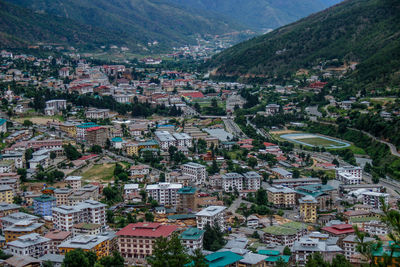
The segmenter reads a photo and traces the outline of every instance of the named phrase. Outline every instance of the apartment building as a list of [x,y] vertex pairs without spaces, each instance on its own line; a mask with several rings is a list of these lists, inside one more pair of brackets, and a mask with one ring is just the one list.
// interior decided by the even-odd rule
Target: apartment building
[[56,207],[56,198],[52,196],[48,195],[42,195],[39,197],[37,197],[33,199],[34,212],[35,214],[43,217],[44,216],[52,216],[52,208],[55,207]]
[[128,202],[134,199],[139,198],[140,198],[139,189],[139,184],[125,184],[124,187],[124,199],[127,203]]
[[73,191],[77,191],[82,185],[82,181],[81,183],[82,176],[69,176],[64,179],[68,186],[69,185],[72,189]]
[[227,173],[223,175],[222,176],[222,187],[225,192],[233,192],[236,190],[235,189],[240,192],[241,191],[243,190],[243,177],[241,174],[235,173]]
[[335,168],[336,178],[337,180],[340,173],[346,173],[354,176],[360,179],[362,179],[362,168],[357,166],[343,166],[345,167]]
[[293,178],[293,174],[290,172],[284,169],[277,167],[279,168],[272,168],[271,170],[274,176],[275,175],[277,178],[282,179],[289,179]]
[[13,188],[8,185],[0,185],[0,202],[2,203],[6,203],[10,204],[14,203],[14,192]]
[[183,212],[188,213],[192,212],[197,209],[196,208],[196,188],[188,186],[185,186],[178,190],[178,195],[179,199],[177,209],[178,212]]
[[13,160],[14,162],[14,164],[17,169],[20,168],[24,168],[25,162],[25,153],[16,151],[12,151],[2,154],[1,156],[3,160]]
[[315,223],[317,219],[317,212],[318,202],[315,198],[310,195],[308,195],[299,199],[300,213],[300,217],[302,221],[311,223]]
[[34,233],[42,234],[43,230],[43,223],[39,223],[31,220],[23,220],[17,222],[10,226],[6,227],[3,226],[3,233],[5,237],[6,242],[8,243],[17,239],[18,237]]
[[67,206],[63,205],[58,207],[53,208],[53,220],[54,228],[59,230],[68,231],[72,231],[73,225],[83,222],[100,224],[104,227],[106,223],[105,213],[106,205],[94,200],[86,200],[74,206]]
[[178,190],[182,188],[182,184],[168,183],[159,183],[157,184],[147,185],[145,190],[148,194],[148,196],[150,196],[155,200],[161,205],[170,206],[177,206],[179,201],[178,194]]
[[91,119],[106,119],[110,117],[110,113],[109,115],[110,110],[109,109],[105,109],[89,108],[85,113],[86,118]]
[[197,163],[191,162],[183,165],[182,166],[182,174],[190,177],[191,183],[197,185],[203,184],[206,180],[207,174],[206,167],[203,165]]
[[95,185],[89,184],[87,184],[71,194],[69,197],[69,205],[76,205],[86,200],[95,200],[95,201],[99,200],[99,187]]
[[295,178],[293,179],[274,179],[273,181],[273,185],[279,185],[291,188],[293,189],[299,186],[313,185],[320,184],[321,184],[322,181],[318,178]]
[[254,171],[250,171],[250,172],[243,173],[243,187],[247,189],[248,190],[256,190],[260,189],[261,185],[261,175]]
[[172,134],[167,131],[156,131],[155,134],[155,138],[163,150],[168,150],[170,146],[176,146],[176,140],[172,135]]
[[164,237],[168,238],[179,228],[174,225],[165,225],[158,223],[152,223],[142,222],[140,223],[130,224],[119,231],[115,234],[118,236],[117,242],[118,246],[118,250],[127,262],[128,264],[135,265],[145,265],[147,257],[152,255],[155,241],[158,237]]
[[71,188],[56,188],[54,191],[54,196],[56,199],[56,206],[67,205],[69,204],[69,197],[72,195],[73,191]]
[[279,186],[273,186],[268,188],[267,187],[268,202],[273,203],[274,206],[281,207],[292,207],[296,205],[296,191],[287,187]]
[[104,127],[99,127],[101,126],[97,127],[93,127],[86,130],[86,135],[85,139],[89,145],[94,146],[92,145],[97,145],[103,147],[105,146],[107,138],[108,138],[108,132],[106,128]]
[[[18,212],[21,206],[16,204],[10,203],[1,202],[0,205],[0,218],[4,217],[10,214]],[[1,223],[0,224],[0,229],[1,227]],[[1,222],[1,219],[0,221]]]
[[173,133],[172,136],[176,139],[175,146],[180,147],[192,147],[192,137],[186,133]]
[[45,114],[49,116],[53,116],[59,113],[60,111],[65,110],[67,106],[66,102],[68,102],[65,100],[60,99],[56,100],[52,100],[46,101],[46,103]]
[[297,241],[303,236],[307,234],[307,225],[297,222],[288,222],[290,223],[285,223],[281,225],[267,227],[262,230],[264,233],[262,237],[263,243],[270,244],[278,246],[285,246],[292,247],[295,241]]
[[72,238],[61,243],[58,247],[59,253],[64,255],[69,252],[76,249],[81,249],[86,252],[89,251],[94,252],[98,258],[110,255],[109,246],[109,239],[107,236],[99,235],[79,235]]
[[[345,257],[349,260],[355,255],[357,254],[360,255],[358,251],[357,253],[357,248],[359,241],[356,235],[352,234],[345,237],[342,242],[343,242],[343,248]],[[374,238],[370,237],[364,237],[364,242],[374,242],[375,240]]]
[[208,223],[211,226],[217,224],[223,232],[224,231],[226,230],[226,207],[224,206],[209,206],[209,207],[202,209],[200,212],[196,213],[196,218],[197,228],[201,230],[203,230]]
[[61,243],[68,240],[72,238],[72,233],[68,231],[53,230],[46,233],[44,237],[48,239],[49,239],[48,253],[57,254],[59,253],[58,247]]
[[197,228],[188,228],[188,229],[181,233],[180,235],[180,239],[183,245],[188,249],[192,251],[196,250],[197,249],[203,249],[203,239],[205,231],[206,230],[201,230]]
[[82,222],[74,225],[73,224],[72,230],[73,236],[82,235],[97,235],[101,234],[102,230],[102,226],[99,224],[97,224],[91,223]]
[[21,236],[20,236],[15,240],[7,243],[8,250],[10,251],[12,255],[21,256],[28,256],[37,258],[42,256],[48,253],[49,249],[49,239],[44,237],[37,233],[33,233]]
[[80,141],[86,140],[87,130],[91,129],[92,128],[98,127],[100,126],[92,122],[87,122],[89,123],[84,123],[76,126],[76,138]]
[[385,193],[373,192],[364,192],[363,194],[362,192],[363,200],[363,204],[365,205],[369,205],[376,209],[382,209],[383,204],[382,204],[381,200],[382,201],[387,205],[388,205],[389,199],[389,194]]
[[143,178],[145,176],[150,174],[150,167],[142,164],[143,165],[132,165],[130,169],[130,174],[132,178]]

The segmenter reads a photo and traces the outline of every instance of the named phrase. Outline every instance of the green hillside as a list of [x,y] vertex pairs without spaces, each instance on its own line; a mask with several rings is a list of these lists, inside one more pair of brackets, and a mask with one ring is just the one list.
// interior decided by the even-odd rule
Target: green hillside
[[35,13],[30,10],[26,9],[1,1],[0,2],[0,47],[24,47],[39,42],[85,46],[94,46],[102,44],[124,44],[123,36],[101,30],[96,27],[79,24],[68,19]]
[[360,85],[369,87],[390,85],[399,83],[400,57],[400,0],[348,0],[338,5],[276,30],[270,33],[239,44],[215,56],[208,66],[214,69],[217,76],[257,76],[267,78],[279,76],[288,76],[300,68],[308,68],[323,60],[338,59],[360,62],[356,70],[349,76]]
[[230,21],[222,19],[218,16],[206,11],[193,13],[181,7],[162,0],[61,0],[7,0],[7,1],[33,10],[37,12],[46,13],[61,17],[64,17],[82,24],[94,26],[116,34],[123,35],[125,40],[128,44],[139,42],[143,44],[153,41],[158,41],[161,46],[167,47],[194,42],[194,34],[216,34],[225,33],[240,28]]
[[254,29],[273,29],[287,24],[293,22],[310,14],[321,10],[339,2],[339,0],[282,0],[278,1],[272,0],[169,0],[167,1],[189,7],[207,10],[209,10],[228,17],[237,21]]

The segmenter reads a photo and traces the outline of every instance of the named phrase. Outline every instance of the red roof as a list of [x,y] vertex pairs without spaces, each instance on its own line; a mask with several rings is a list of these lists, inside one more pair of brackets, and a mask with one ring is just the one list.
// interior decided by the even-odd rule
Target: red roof
[[204,96],[202,92],[189,92],[187,93],[182,93],[183,96],[194,98],[204,98]]
[[160,223],[155,223],[139,222],[141,223],[130,224],[125,227],[116,233],[116,235],[121,236],[125,236],[148,237],[161,237],[159,236],[167,237],[177,230],[178,227],[174,225],[163,225]]
[[96,154],[91,154],[89,155],[83,156],[77,160],[86,160],[99,156]]
[[277,145],[272,143],[266,142],[263,143],[265,147],[277,146]]
[[354,233],[354,229],[353,229],[351,224],[338,224],[340,225],[336,225],[328,227],[324,227],[321,229],[332,234],[336,235],[345,234],[349,234]]
[[88,132],[95,131],[101,129],[103,129],[103,127],[99,126],[95,126],[97,127],[92,127],[87,129],[86,131]]

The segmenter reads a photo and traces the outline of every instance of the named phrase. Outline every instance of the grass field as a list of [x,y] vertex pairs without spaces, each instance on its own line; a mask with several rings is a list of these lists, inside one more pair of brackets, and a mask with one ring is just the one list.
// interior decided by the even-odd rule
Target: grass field
[[325,147],[333,145],[333,146],[342,145],[339,143],[334,141],[321,138],[317,137],[313,138],[311,138],[297,139],[295,140],[302,142],[315,146],[321,146]]
[[83,180],[88,181],[99,181],[97,182],[106,181],[110,181],[113,177],[114,170],[115,168],[115,164],[95,164],[93,167],[86,171],[82,174]]
[[17,118],[13,118],[13,120],[18,121],[16,122],[22,123],[26,120],[30,120],[32,123],[41,125],[45,125],[49,122],[57,121],[59,122],[63,121],[63,117],[61,116],[33,116],[31,117],[27,116],[29,117]]

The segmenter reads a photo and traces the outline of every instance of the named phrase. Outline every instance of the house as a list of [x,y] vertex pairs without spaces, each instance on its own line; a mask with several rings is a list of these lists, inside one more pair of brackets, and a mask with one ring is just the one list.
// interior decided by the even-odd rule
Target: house
[[33,233],[21,236],[20,236],[15,240],[7,243],[8,249],[11,253],[13,255],[19,256],[23,255],[24,256],[28,256],[37,258],[42,256],[48,252],[49,246],[49,239],[44,237],[37,233]]
[[15,256],[15,255],[9,258],[4,261],[4,266],[9,267],[40,267],[41,265],[41,261],[38,259],[28,256]]
[[124,187],[124,198],[125,202],[128,202],[133,200],[134,199],[140,198],[139,191],[139,184],[125,184]]
[[47,232],[44,237],[48,239],[49,239],[48,253],[52,253],[57,254],[58,252],[58,245],[59,245],[63,242],[72,238],[72,233],[68,231],[53,230],[48,232]]
[[201,230],[197,228],[189,228],[183,232],[179,236],[183,245],[190,250],[195,251],[193,250],[199,249],[203,249],[203,238],[205,231],[206,230]]
[[250,215],[247,219],[247,227],[255,229],[255,228],[259,227],[259,225],[260,221],[258,217],[254,215]]

